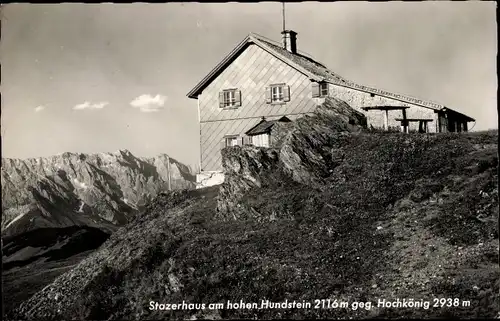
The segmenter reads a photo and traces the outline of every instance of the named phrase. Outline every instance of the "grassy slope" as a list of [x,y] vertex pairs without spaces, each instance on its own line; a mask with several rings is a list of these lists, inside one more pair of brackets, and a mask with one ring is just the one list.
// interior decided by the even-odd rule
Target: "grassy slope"
[[152,300],[164,303],[211,303],[231,301],[259,302],[263,299],[274,301],[327,299],[369,301],[376,306],[378,299],[409,298],[431,300],[435,297],[454,298],[471,301],[471,307],[418,309],[318,309],[220,310],[213,313],[223,318],[281,318],[394,317],[401,316],[424,317],[494,317],[498,311],[499,274],[498,267],[498,205],[497,148],[498,132],[435,135],[371,134],[340,135],[335,146],[344,154],[344,160],[330,175],[324,188],[314,189],[283,179],[248,192],[242,202],[263,216],[278,218],[262,222],[254,220],[220,222],[215,214],[217,187],[159,196],[142,217],[112,235],[102,248],[23,305],[14,317],[29,318],[57,315],[64,318],[121,319],[138,318],[185,318],[193,315],[197,311],[150,311],[147,304]]

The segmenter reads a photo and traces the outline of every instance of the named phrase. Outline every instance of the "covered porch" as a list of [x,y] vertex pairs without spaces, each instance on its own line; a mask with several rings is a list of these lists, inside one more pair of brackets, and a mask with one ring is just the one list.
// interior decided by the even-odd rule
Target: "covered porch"
[[470,122],[475,122],[475,119],[456,111],[446,107],[438,111],[437,110],[438,116],[438,126],[440,132],[468,132],[470,128],[468,124]]

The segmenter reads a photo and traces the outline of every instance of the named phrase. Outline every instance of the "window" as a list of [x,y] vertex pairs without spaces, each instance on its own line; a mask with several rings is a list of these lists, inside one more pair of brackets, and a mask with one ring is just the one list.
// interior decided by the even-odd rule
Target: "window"
[[276,84],[270,86],[266,88],[266,102],[271,104],[276,103],[283,103],[289,101],[290,101],[290,91],[289,86],[288,86],[284,84]]
[[321,83],[320,86],[320,94],[322,97],[327,96],[328,96],[328,84],[326,83]]
[[221,150],[227,147],[240,146],[242,145],[243,141],[242,142],[242,137],[239,136],[241,135],[225,135],[227,136],[223,136],[220,142],[220,146],[219,146]]
[[328,96],[329,92],[329,90],[328,83],[324,82],[316,83],[318,82],[313,82],[312,85],[312,96],[313,98],[320,97],[324,97]]
[[236,136],[227,136],[229,137],[225,137],[225,147],[237,146],[238,144],[238,137]]
[[273,86],[275,87],[271,87],[272,91],[272,101],[275,102],[279,102],[283,101],[283,87],[279,86]]
[[235,108],[241,106],[241,91],[240,91],[236,89],[227,89],[229,90],[224,90],[219,93],[219,102],[220,108]]
[[235,96],[235,92],[233,91],[225,91],[224,94],[224,105],[227,106],[234,106],[236,102]]
[[370,93],[370,97],[373,97],[371,98],[375,97],[375,94],[374,93]]

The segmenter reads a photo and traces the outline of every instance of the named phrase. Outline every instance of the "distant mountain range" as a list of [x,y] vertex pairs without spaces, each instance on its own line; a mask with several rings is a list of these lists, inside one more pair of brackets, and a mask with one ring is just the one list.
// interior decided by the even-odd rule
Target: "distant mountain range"
[[154,197],[160,192],[171,189],[195,188],[195,177],[186,166],[165,154],[149,158],[136,157],[126,149],[113,153],[97,153],[93,154],[65,153],[56,156],[24,159],[16,159],[2,158],[1,178],[2,190],[2,221],[1,225],[3,237],[15,235],[39,228],[69,227],[74,225],[96,227],[109,233],[117,227],[126,223]]

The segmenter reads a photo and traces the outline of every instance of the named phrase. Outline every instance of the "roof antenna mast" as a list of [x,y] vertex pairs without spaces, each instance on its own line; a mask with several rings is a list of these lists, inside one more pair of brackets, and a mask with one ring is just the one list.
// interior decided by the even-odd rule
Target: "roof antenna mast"
[[282,12],[283,24],[283,28],[282,32],[283,31],[287,30],[285,28],[285,1],[283,1],[282,4]]

